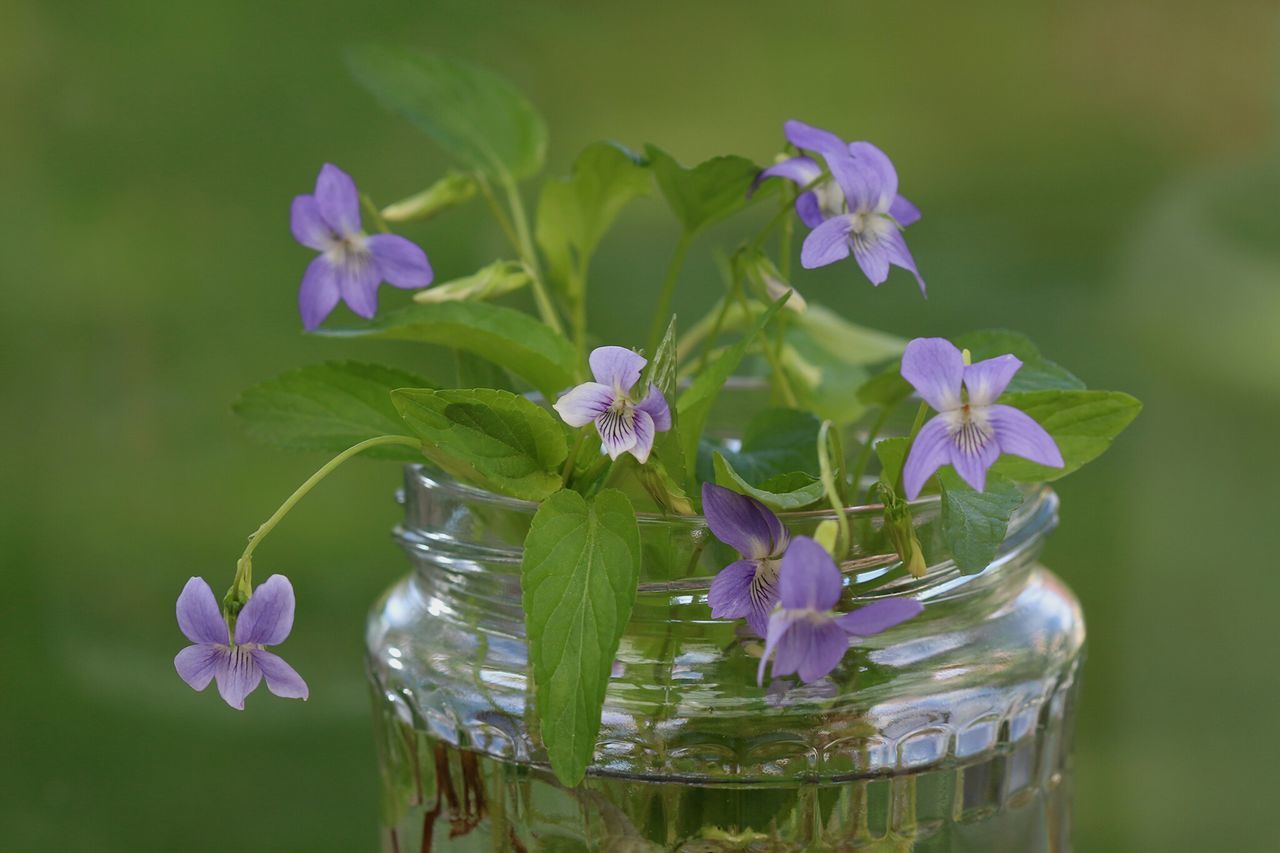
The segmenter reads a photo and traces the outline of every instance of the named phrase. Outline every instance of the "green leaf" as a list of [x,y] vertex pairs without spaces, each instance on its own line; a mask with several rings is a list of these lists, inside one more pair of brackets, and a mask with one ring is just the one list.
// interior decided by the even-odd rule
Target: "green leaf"
[[881,464],[881,474],[880,479],[887,485],[896,489],[897,485],[910,445],[909,438],[902,436],[882,439],[875,443],[873,448]]
[[738,473],[720,452],[714,452],[712,457],[715,473],[715,481],[719,485],[752,497],[777,511],[797,510],[813,505],[825,496],[823,483],[812,475],[797,471],[788,472],[770,477],[757,486],[752,485]]
[[653,145],[646,145],[646,153],[662,194],[688,234],[693,234],[712,224],[729,216],[765,194],[768,189],[767,185],[749,199],[748,194],[760,168],[750,160],[737,156],[718,156],[689,169],[680,166],[669,154]]
[[500,367],[467,351],[455,349],[451,353],[453,357],[455,378],[453,388],[490,388],[515,392],[510,376]]
[[381,212],[382,218],[389,222],[400,222],[429,219],[443,212],[466,202],[476,194],[478,187],[476,178],[470,174],[451,171],[426,189],[385,207]]
[[675,400],[678,376],[678,363],[676,317],[673,316],[663,337],[638,386],[637,394],[644,396],[650,383],[656,386],[668,402],[671,415],[671,429],[655,434],[654,451],[662,462],[667,478],[682,489],[687,481],[687,461],[679,438],[680,428],[678,413],[672,404]]
[[938,473],[942,502],[941,511],[942,533],[956,564],[964,574],[984,570],[995,556],[1006,535],[1009,521],[1013,513],[1023,503],[1023,493],[1015,483],[995,475],[988,475],[983,493],[975,491],[959,477],[951,466],[947,464]]
[[575,300],[583,298],[581,291],[590,257],[620,211],[630,201],[649,192],[651,184],[648,172],[632,153],[613,143],[599,142],[587,147],[576,159],[571,177],[549,180],[544,184],[539,202],[535,238],[547,259],[552,279]]
[[531,279],[525,266],[521,262],[498,260],[468,276],[448,281],[414,293],[415,302],[427,304],[457,301],[491,299],[514,291],[528,284]]
[[523,603],[541,735],[557,778],[568,787],[580,782],[593,756],[605,694],[617,648],[635,600],[639,576],[641,545],[635,511],[626,496],[614,489],[604,489],[590,503],[575,491],[561,490],[542,503],[535,515],[525,542],[522,569]]
[[771,408],[759,412],[746,426],[738,452],[721,451],[727,461],[749,482],[759,484],[772,477],[793,472],[801,472],[814,478],[818,472],[817,438],[821,423],[812,413],[786,408]]
[[442,469],[482,487],[517,498],[538,501],[557,491],[561,485],[560,467],[567,455],[567,443],[558,421],[544,409],[518,394],[492,389],[433,390],[403,389],[392,392],[392,400],[406,423],[423,441],[425,454]]
[[1061,390],[1085,390],[1085,384],[1064,368],[1043,357],[1037,347],[1024,335],[1008,330],[996,329],[972,332],[958,337],[954,342],[956,346],[969,349],[974,362],[1011,353],[1024,362],[1005,391],[1016,392],[1056,389]]
[[773,303],[757,320],[753,328],[725,351],[718,358],[696,377],[680,397],[676,408],[680,422],[680,439],[685,460],[696,460],[699,440],[720,389],[737,368],[752,341],[765,327],[787,300],[786,295]]
[[549,399],[575,381],[576,351],[570,342],[538,320],[520,311],[488,303],[468,301],[410,305],[381,315],[362,328],[343,330],[320,330],[321,335],[409,340],[466,350],[482,357],[525,379]]
[[[372,364],[352,362],[327,362],[291,371],[246,390],[232,408],[243,420],[250,435],[259,440],[290,449],[338,452],[364,440],[382,435],[404,434],[404,425],[390,396],[392,390],[405,387],[428,387],[430,383],[408,372]],[[422,461],[421,453],[407,447],[389,445],[370,449],[365,455],[409,461]]]
[[819,416],[839,424],[851,423],[863,414],[868,403],[860,394],[875,367],[886,359],[899,357],[906,343],[901,338],[851,323],[821,305],[812,304],[802,313],[790,319],[786,337],[787,343],[784,360],[801,405]]
[[879,372],[875,373],[860,386],[856,392],[859,401],[867,405],[883,407],[893,406],[909,397],[914,389],[901,375],[900,359],[894,361]]
[[1066,465],[1061,469],[1049,468],[1013,456],[1002,456],[992,468],[993,472],[1019,482],[1048,482],[1069,474],[1100,455],[1109,447],[1114,438],[1128,426],[1141,410],[1141,403],[1127,393],[1107,391],[1043,391],[1008,393],[1002,396],[1000,402],[1024,411],[1048,431],[1057,444]]
[[347,63],[354,77],[387,108],[399,114],[432,138],[441,148],[469,168],[501,181],[525,178],[539,171],[544,161],[546,142],[545,120],[507,79],[485,68],[431,54],[385,46],[367,45],[348,50]]

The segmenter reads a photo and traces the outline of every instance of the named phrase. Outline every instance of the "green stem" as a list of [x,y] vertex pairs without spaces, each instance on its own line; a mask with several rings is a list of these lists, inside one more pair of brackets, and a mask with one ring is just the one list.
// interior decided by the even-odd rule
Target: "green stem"
[[838,434],[834,432],[832,421],[826,420],[821,425],[818,437],[818,457],[821,481],[830,504],[835,514],[839,532],[836,548],[836,556],[837,562],[844,557],[851,545],[851,538],[849,522],[846,514],[841,485],[837,481],[836,473],[832,465],[832,455],[842,460],[843,456]]
[[530,273],[532,290],[543,322],[560,334],[564,334],[564,329],[546,286],[537,254],[534,246],[520,193],[513,179],[508,178],[503,183],[512,215],[518,247],[524,262]]
[[893,406],[883,406],[878,416],[869,429],[866,440],[853,469],[853,476],[851,481],[855,496],[860,492],[861,482],[869,462],[875,439],[884,426],[893,410]]
[[580,434],[569,453],[562,470],[562,480],[564,487],[568,487],[571,480],[578,455],[587,437],[585,430],[580,430]]
[[[922,402],[918,410],[908,437],[907,445],[908,453],[923,425],[929,410],[929,404],[926,402]],[[900,469],[897,476],[894,487],[895,493],[900,496],[903,492],[903,473],[905,469],[905,457],[904,463]]]
[[360,197],[362,205],[374,221],[376,227],[382,233],[389,233],[390,230],[380,211],[368,195],[362,193]]
[[[770,337],[768,329],[763,329],[760,334],[761,347],[776,380],[777,386],[787,407],[794,408],[798,406],[797,398],[784,371],[780,355],[776,347],[776,342]],[[743,287],[736,287],[735,291],[745,315],[750,316],[750,310]]]
[[650,332],[648,352],[651,356],[655,352],[661,340],[662,335],[670,320],[670,308],[679,274],[683,266],[693,235],[688,232],[683,232],[676,245],[669,263],[660,293],[658,306]]
[[387,435],[364,440],[341,452],[304,481],[251,536],[237,564],[236,576],[224,602],[241,604],[248,599],[252,589],[252,554],[261,542],[311,489],[347,460],[372,447],[396,444],[421,448],[421,440],[407,436]]
[[522,254],[520,245],[510,220],[496,198],[488,181],[483,175],[476,173],[476,179],[477,183],[486,202],[499,225],[512,247],[517,253]]

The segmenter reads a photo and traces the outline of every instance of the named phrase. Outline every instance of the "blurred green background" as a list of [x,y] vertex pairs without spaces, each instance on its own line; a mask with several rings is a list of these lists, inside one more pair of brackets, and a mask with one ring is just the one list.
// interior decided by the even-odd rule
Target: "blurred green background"
[[[375,768],[360,654],[365,608],[406,566],[388,538],[398,473],[389,463],[353,464],[319,489],[259,552],[260,572],[287,571],[299,586],[299,618],[285,653],[312,685],[306,706],[254,696],[243,716],[178,681],[170,660],[184,643],[172,619],[174,598],[190,574],[225,586],[244,538],[320,460],[250,445],[228,409],[238,390],[273,373],[328,357],[385,358],[433,371],[414,349],[306,339],[300,332],[294,293],[310,253],[289,239],[288,200],[310,189],[321,162],[336,161],[383,203],[427,185],[447,166],[421,135],[374,105],[345,75],[341,46],[373,39],[442,50],[502,69],[545,111],[551,130],[550,168],[564,173],[578,147],[600,138],[659,143],[687,162],[729,151],[766,161],[779,146],[781,121],[794,116],[882,145],[897,162],[904,191],[926,214],[908,236],[931,290],[925,303],[905,273],[874,291],[848,263],[797,278],[805,296],[906,336],[1001,324],[1022,329],[1095,387],[1128,389],[1146,401],[1146,412],[1103,461],[1062,484],[1063,522],[1045,558],[1081,595],[1089,621],[1090,653],[1078,739],[1078,851],[1272,851],[1277,680],[1274,625],[1280,545],[1271,477],[1280,469],[1280,173],[1275,2],[862,3],[506,3],[6,2],[0,15],[0,334],[5,392],[0,530],[0,849],[18,851],[362,850],[375,847]],[[675,232],[654,201],[630,208],[597,260],[593,323],[609,338],[638,345]],[[427,247],[441,279],[468,272],[500,250],[479,206],[407,233]],[[717,293],[708,251],[715,235],[701,241],[677,301],[686,314],[706,307]]]

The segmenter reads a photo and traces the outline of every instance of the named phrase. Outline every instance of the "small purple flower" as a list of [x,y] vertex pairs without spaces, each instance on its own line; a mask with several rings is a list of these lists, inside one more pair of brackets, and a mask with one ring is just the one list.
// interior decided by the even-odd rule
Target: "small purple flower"
[[178,675],[194,689],[202,692],[215,677],[220,695],[232,707],[243,711],[245,698],[265,679],[270,692],[284,698],[308,698],[308,687],[299,674],[280,657],[265,650],[264,646],[281,644],[291,631],[296,601],[291,584],[285,576],[276,574],[257,587],[239,614],[236,623],[234,641],[230,640],[226,626],[211,588],[202,578],[191,577],[177,600],[177,619],[181,631],[194,644],[180,651],[174,661]]
[[702,489],[703,510],[709,527],[718,539],[738,551],[741,558],[722,569],[711,583],[707,599],[715,619],[745,618],[752,630],[761,637],[765,636],[769,615],[778,599],[777,586],[779,563],[790,540],[788,531],[775,514],[757,500],[711,483],[704,483]]
[[903,468],[903,485],[907,498],[914,500],[930,476],[942,465],[952,464],[957,474],[976,491],[984,490],[987,470],[1003,452],[1051,467],[1062,467],[1064,462],[1056,443],[1043,427],[1019,409],[995,403],[1023,363],[1010,353],[966,366],[964,354],[944,338],[917,338],[906,344],[900,373],[939,414],[924,425],[912,444]]
[[841,576],[832,558],[822,546],[808,537],[796,537],[783,556],[779,581],[780,606],[769,618],[765,649],[758,670],[758,683],[762,683],[766,664],[774,653],[773,677],[796,673],[803,682],[812,683],[829,674],[839,663],[849,646],[850,636],[863,637],[879,633],[919,614],[924,607],[919,601],[907,598],[888,598],[870,603],[851,613],[839,614],[833,610],[841,595]]
[[[848,143],[832,133],[792,119],[784,124],[785,137],[796,147],[818,153],[826,161],[835,183],[825,181],[796,198],[797,215],[812,230],[802,246],[801,263],[808,269],[835,263],[852,253],[869,280],[877,286],[887,279],[890,264],[906,269],[915,275],[923,293],[926,287],[900,231],[921,218],[920,210],[898,193],[898,177],[892,162],[879,148],[866,141]],[[779,176],[805,187],[823,174],[816,160],[801,155],[764,170],[758,180]]]
[[319,326],[341,299],[359,316],[371,318],[376,314],[378,285],[384,281],[401,288],[420,288],[430,284],[434,275],[424,251],[411,241],[393,234],[366,235],[361,226],[359,194],[351,177],[333,164],[324,164],[318,176],[314,195],[298,195],[291,204],[291,228],[297,242],[322,253],[306,269],[299,292],[299,308],[305,329],[310,332]]
[[623,347],[608,346],[595,349],[590,355],[589,364],[595,381],[581,384],[561,396],[554,406],[564,421],[576,429],[594,421],[605,449],[613,460],[628,451],[643,465],[651,451],[656,433],[671,429],[671,416],[667,401],[655,385],[650,384],[647,395],[638,402],[631,395],[647,362],[643,357]]

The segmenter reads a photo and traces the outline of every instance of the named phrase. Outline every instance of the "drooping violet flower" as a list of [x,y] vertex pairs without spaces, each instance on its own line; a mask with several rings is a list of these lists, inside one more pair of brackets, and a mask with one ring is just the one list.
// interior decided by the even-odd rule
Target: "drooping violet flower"
[[777,586],[779,563],[790,539],[788,531],[775,514],[757,500],[711,483],[704,483],[702,489],[703,511],[712,533],[721,541],[738,551],[741,558],[722,569],[712,581],[708,595],[713,617],[720,619],[744,618],[753,631],[762,637],[766,634],[769,615],[778,599]]
[[939,414],[924,425],[912,444],[903,468],[903,484],[907,499],[915,499],[926,481],[941,466],[949,463],[966,483],[979,492],[984,490],[987,470],[1003,452],[1051,467],[1062,467],[1064,462],[1056,443],[1043,427],[1019,409],[995,403],[1023,363],[1011,353],[967,365],[963,353],[944,338],[917,338],[906,344],[900,373]]
[[240,612],[235,627],[234,642],[229,639],[228,632],[212,590],[202,578],[191,577],[177,600],[177,619],[181,631],[194,644],[180,651],[173,661],[178,674],[194,690],[203,691],[215,678],[221,697],[232,707],[243,711],[245,698],[265,679],[270,692],[284,698],[308,698],[308,687],[297,672],[281,658],[263,647],[282,643],[291,631],[295,607],[294,591],[287,578],[277,573],[258,586]]
[[[918,209],[898,193],[898,176],[890,159],[876,145],[863,141],[848,143],[832,133],[792,119],[784,124],[785,135],[794,146],[821,154],[834,179],[798,196],[795,209],[803,222],[812,229],[802,246],[801,263],[808,269],[835,263],[851,253],[874,286],[886,281],[891,263],[913,273],[924,293],[926,287],[900,231],[922,217]],[[805,187],[821,175],[820,166],[810,157],[795,157],[763,171],[760,178],[783,177]]]
[[595,380],[576,386],[558,399],[554,407],[566,423],[576,429],[594,421],[604,448],[613,460],[628,451],[642,464],[648,459],[656,433],[671,429],[671,416],[667,401],[655,385],[650,384],[647,395],[637,402],[631,394],[647,361],[635,352],[619,346],[606,346],[595,349],[589,356],[589,365]]
[[352,178],[336,166],[325,163],[318,176],[314,194],[294,197],[291,212],[291,227],[294,238],[303,245],[321,253],[306,269],[299,292],[299,308],[305,329],[310,332],[319,326],[341,299],[355,314],[370,319],[377,313],[377,288],[383,280],[399,288],[420,288],[432,283],[433,271],[423,250],[411,241],[394,234],[366,235],[361,226],[359,194]]
[[758,668],[758,683],[762,683],[766,664],[774,656],[772,673],[775,677],[795,673],[807,684],[821,679],[836,667],[849,647],[850,637],[864,637],[879,633],[919,614],[924,606],[912,598],[888,598],[870,603],[851,613],[841,614],[833,611],[841,592],[841,576],[833,560],[821,545],[807,537],[795,537],[782,559],[779,583],[780,606],[769,618],[765,648]]

